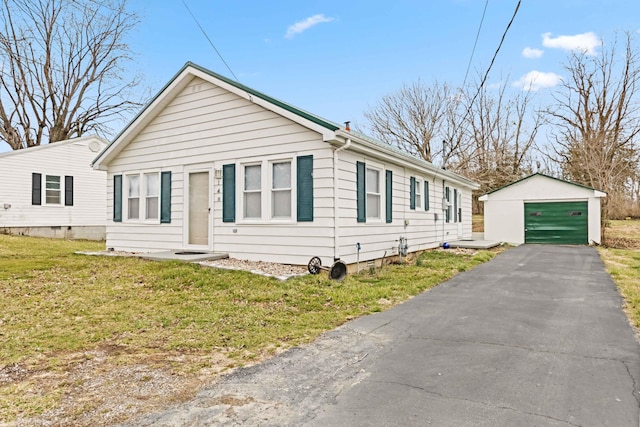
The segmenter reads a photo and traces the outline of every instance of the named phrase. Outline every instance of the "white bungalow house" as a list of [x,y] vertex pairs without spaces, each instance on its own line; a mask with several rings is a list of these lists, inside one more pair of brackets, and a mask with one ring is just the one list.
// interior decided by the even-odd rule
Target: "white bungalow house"
[[106,218],[106,172],[92,169],[91,162],[100,151],[107,146],[107,140],[94,136],[87,136],[0,154],[0,232],[41,237],[78,238],[100,240],[104,239]]
[[601,236],[601,199],[606,197],[606,193],[585,186],[548,176],[540,173],[536,173],[485,194],[478,199],[484,203],[484,235],[486,239],[514,244],[533,243],[560,244],[600,244]]
[[93,162],[94,169],[107,171],[107,203],[111,216],[107,222],[106,245],[114,250],[152,252],[172,250],[226,252],[233,258],[303,265],[317,255],[326,266],[339,259],[348,264],[397,255],[401,242],[406,241],[409,253],[435,247],[446,241],[471,237],[471,192],[479,186],[470,180],[401,152],[387,144],[368,138],[188,62],[177,74]]

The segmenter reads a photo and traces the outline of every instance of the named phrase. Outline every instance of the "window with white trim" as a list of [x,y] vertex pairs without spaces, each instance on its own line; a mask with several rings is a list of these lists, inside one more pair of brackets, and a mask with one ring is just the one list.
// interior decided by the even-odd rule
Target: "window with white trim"
[[46,175],[45,178],[45,204],[49,205],[52,204],[59,205],[62,203],[61,178],[60,176]]
[[271,207],[271,217],[275,219],[292,218],[292,177],[291,160],[284,162],[276,162],[272,163]]
[[380,205],[381,198],[380,189],[380,172],[379,170],[367,167],[366,172],[366,218],[377,219],[381,218],[380,214],[381,210]]
[[140,219],[140,175],[127,175],[127,219]]
[[416,210],[422,209],[421,185],[421,180],[417,179],[416,177],[415,184],[415,202]]
[[243,203],[243,217],[246,219],[261,219],[262,215],[262,176],[261,178],[262,169],[260,164],[256,164],[252,165],[244,165],[244,172]]
[[157,220],[159,217],[159,206],[160,184],[160,177],[158,173],[148,173],[144,174],[144,187],[145,191],[144,195],[145,199],[145,220]]

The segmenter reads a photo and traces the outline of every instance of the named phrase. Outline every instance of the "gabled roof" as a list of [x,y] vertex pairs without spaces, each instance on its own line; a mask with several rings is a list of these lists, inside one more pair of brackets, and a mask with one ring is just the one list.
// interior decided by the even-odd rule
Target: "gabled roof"
[[418,168],[427,169],[437,175],[462,184],[474,189],[480,188],[478,184],[464,177],[437,167],[431,163],[413,156],[388,144],[346,129],[340,125],[246,86],[191,62],[187,62],[181,69],[156,95],[94,160],[91,165],[96,169],[105,169],[105,165],[121,151],[181,90],[185,88],[194,77],[201,78],[280,115],[287,118],[321,134],[326,142],[343,145],[346,139],[351,139],[365,148],[409,163]]
[[605,194],[605,193],[593,188],[580,184],[558,178],[541,173],[538,172],[525,177],[495,189],[481,196],[484,197],[496,192],[500,191],[506,188],[517,184],[527,180],[534,177],[538,176],[550,179],[589,190],[592,191],[601,193]]
[[[66,145],[92,141],[96,141],[104,145],[108,144],[108,141],[103,138],[99,137],[95,135],[88,135],[84,136],[45,144],[12,151],[0,153],[0,158],[3,158],[18,155],[22,155],[36,151],[50,149],[56,147],[60,147]],[[97,151],[99,151],[104,147],[100,146]]]

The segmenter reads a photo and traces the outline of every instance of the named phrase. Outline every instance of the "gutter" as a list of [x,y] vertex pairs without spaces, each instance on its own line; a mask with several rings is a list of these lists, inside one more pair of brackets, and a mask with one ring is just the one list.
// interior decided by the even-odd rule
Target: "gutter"
[[338,164],[339,160],[339,152],[347,150],[351,145],[351,139],[349,136],[343,146],[336,148],[333,152],[333,159],[334,203],[333,201],[334,209],[334,262],[340,259],[339,240],[340,233],[339,224],[339,208],[338,204],[339,200],[338,192],[339,186],[339,180],[338,176],[339,172]]

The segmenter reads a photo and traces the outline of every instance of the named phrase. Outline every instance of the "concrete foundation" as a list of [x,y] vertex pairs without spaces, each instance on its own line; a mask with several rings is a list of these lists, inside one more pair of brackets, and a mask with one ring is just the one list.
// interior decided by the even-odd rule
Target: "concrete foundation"
[[98,241],[105,240],[105,226],[39,226],[35,227],[0,227],[0,233],[14,235],[49,238],[73,239],[96,240]]

